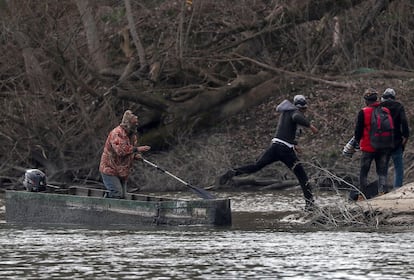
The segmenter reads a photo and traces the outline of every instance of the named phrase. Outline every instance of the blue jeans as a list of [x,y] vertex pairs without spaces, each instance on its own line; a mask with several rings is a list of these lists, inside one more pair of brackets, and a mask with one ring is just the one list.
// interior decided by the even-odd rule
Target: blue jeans
[[124,180],[116,176],[107,175],[102,173],[101,172],[101,176],[103,180],[103,182],[106,188],[109,192],[107,197],[110,198],[124,198],[126,193],[127,184],[126,180]]
[[403,184],[404,171],[403,158],[403,151],[402,146],[400,146],[392,152],[391,157],[393,161],[394,167],[394,181],[393,186],[394,188],[398,188],[402,186]]

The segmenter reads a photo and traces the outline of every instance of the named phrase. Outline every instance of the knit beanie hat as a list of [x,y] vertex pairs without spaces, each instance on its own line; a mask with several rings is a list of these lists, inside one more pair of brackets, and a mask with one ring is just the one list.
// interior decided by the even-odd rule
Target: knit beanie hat
[[372,88],[370,88],[366,90],[365,91],[363,96],[366,101],[376,101],[378,97],[378,94],[376,90]]
[[295,95],[294,98],[294,104],[297,108],[301,109],[299,108],[307,108],[307,103],[306,98],[302,95]]
[[387,88],[382,95],[381,99],[384,100],[391,99],[395,99],[396,94],[394,90],[394,89],[391,88]]

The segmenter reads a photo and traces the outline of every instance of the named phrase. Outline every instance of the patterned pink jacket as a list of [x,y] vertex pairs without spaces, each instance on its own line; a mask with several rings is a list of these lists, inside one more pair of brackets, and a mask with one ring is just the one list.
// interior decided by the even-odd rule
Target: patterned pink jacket
[[138,138],[136,134],[133,134],[130,138],[125,129],[120,126],[116,126],[109,134],[105,143],[104,149],[101,158],[99,170],[103,174],[120,177],[126,180],[130,174],[134,158],[133,148],[138,144]]

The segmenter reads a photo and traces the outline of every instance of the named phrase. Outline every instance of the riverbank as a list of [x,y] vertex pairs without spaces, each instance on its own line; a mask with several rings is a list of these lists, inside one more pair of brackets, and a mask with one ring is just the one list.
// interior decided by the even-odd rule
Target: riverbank
[[384,224],[393,225],[409,225],[414,226],[414,183],[410,183],[405,185],[398,189],[388,193],[365,201],[357,202],[365,211],[371,211],[376,213],[383,218],[381,220]]
[[[156,154],[149,152],[148,157],[180,177],[194,184],[206,187],[214,185],[216,178],[230,168],[253,162],[268,146],[273,138],[279,117],[275,109],[277,105],[285,99],[292,100],[295,94],[304,94],[308,101],[308,108],[306,114],[315,126],[319,129],[319,133],[315,135],[304,129],[298,140],[302,152],[299,156],[311,181],[315,188],[330,186],[342,187],[343,180],[358,187],[358,178],[361,152],[356,152],[352,158],[344,157],[342,153],[343,148],[352,136],[358,111],[365,105],[362,95],[366,88],[373,87],[377,89],[380,95],[388,87],[393,87],[397,93],[397,100],[404,104],[409,123],[414,123],[414,95],[410,94],[414,86],[412,80],[388,79],[381,77],[374,77],[350,76],[343,79],[356,86],[352,88],[337,88],[320,84],[310,84],[305,90],[299,89],[285,93],[277,92],[265,102],[255,107],[240,113],[208,130],[200,132],[180,142],[168,151]],[[133,174],[130,186],[135,183],[139,184],[141,189],[146,190],[158,185],[172,191],[177,184],[172,179],[150,173],[145,166],[137,165],[137,176]],[[296,180],[295,176],[280,162],[276,162],[251,175],[260,180],[269,179],[282,182]],[[414,159],[414,148],[410,139],[404,151],[405,170],[404,182],[414,182],[414,165],[410,164]],[[373,165],[368,177],[369,181],[376,180],[375,169]],[[390,164],[389,172],[390,177],[388,182],[392,182],[393,165]]]
[[338,228],[349,228],[384,229],[388,228],[393,229],[401,228],[410,229],[414,228],[414,183],[409,183],[398,189],[383,195],[366,200],[354,202],[346,199],[338,200],[336,203],[320,207],[314,211],[313,215],[308,218],[307,224],[316,226],[320,226],[327,229]]

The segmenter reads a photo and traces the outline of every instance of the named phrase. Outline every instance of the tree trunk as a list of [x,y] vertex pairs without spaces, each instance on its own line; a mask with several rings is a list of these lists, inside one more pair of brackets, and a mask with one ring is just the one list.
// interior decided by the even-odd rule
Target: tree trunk
[[22,55],[24,59],[26,70],[26,72],[32,91],[37,94],[42,93],[51,93],[51,80],[42,68],[39,61],[36,57],[34,48],[26,47],[22,51]]
[[140,68],[142,69],[146,67],[147,63],[146,61],[145,50],[143,46],[139,35],[137,30],[135,26],[135,22],[133,17],[131,4],[130,0],[124,0],[126,11],[126,15],[128,20],[129,30],[134,43],[137,50],[138,58],[139,56]]
[[92,59],[94,66],[100,71],[104,70],[107,66],[107,61],[105,56],[100,42],[101,38],[100,34],[92,9],[90,0],[75,0],[77,6],[85,29],[87,42],[89,53]]

